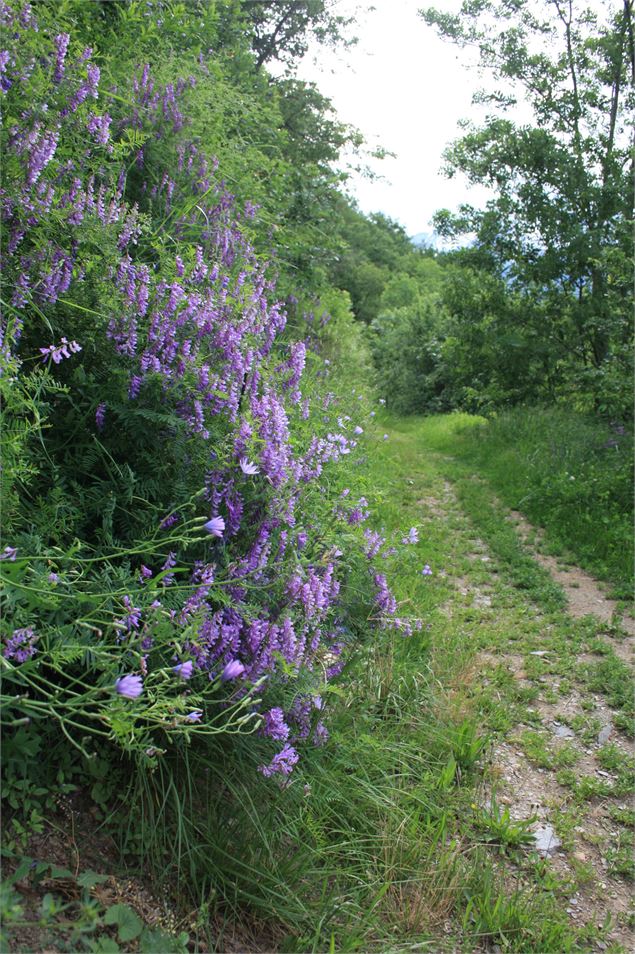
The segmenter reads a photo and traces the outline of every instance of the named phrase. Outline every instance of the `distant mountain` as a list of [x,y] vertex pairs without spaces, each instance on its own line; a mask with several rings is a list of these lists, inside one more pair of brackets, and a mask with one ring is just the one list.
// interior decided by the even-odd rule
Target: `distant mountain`
[[409,238],[412,244],[418,247],[437,248],[439,247],[439,240],[434,232],[420,232]]

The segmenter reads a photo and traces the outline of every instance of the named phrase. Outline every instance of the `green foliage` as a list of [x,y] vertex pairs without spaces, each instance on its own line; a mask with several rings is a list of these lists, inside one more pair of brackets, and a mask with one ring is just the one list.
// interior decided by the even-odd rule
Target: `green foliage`
[[513,820],[508,806],[500,807],[494,795],[489,805],[475,814],[474,823],[484,841],[497,845],[502,852],[508,851],[512,852],[531,843],[532,839],[531,826],[535,821],[535,817],[518,820]]
[[[445,210],[436,216],[436,225],[442,234],[476,233],[476,248],[513,293],[520,296],[525,314],[519,322],[504,318],[507,338],[520,332],[519,347],[529,333],[529,361],[539,364],[524,380],[579,403],[581,408],[628,416],[631,412],[630,387],[631,298],[626,260],[632,256],[631,233],[633,190],[628,123],[633,104],[632,4],[613,4],[603,23],[580,3],[491,0],[481,3],[464,2],[456,15],[430,8],[421,12],[425,21],[457,46],[478,48],[481,67],[493,77],[495,89],[476,92],[475,100],[493,108],[482,127],[467,126],[467,133],[446,151],[448,174],[463,173],[471,183],[485,184],[496,192],[483,211],[464,205],[455,216]],[[520,99],[533,110],[530,124],[522,125],[510,118]]]
[[464,419],[468,426],[461,427],[461,418],[455,418],[458,428],[450,439],[442,437],[444,449],[460,458],[463,464],[484,474],[507,506],[521,510],[535,525],[545,528],[547,542],[556,549],[571,551],[582,565],[615,585],[617,594],[626,599],[632,597],[631,582],[633,551],[632,526],[632,499],[633,467],[632,438],[621,425],[611,427],[590,416],[554,408],[535,407],[510,410],[495,416],[487,422]]
[[162,950],[183,954],[188,950],[189,935],[185,931],[177,935],[145,924],[132,907],[126,903],[104,904],[92,889],[109,880],[108,876],[89,869],[77,873],[48,861],[11,853],[4,849],[5,869],[10,866],[12,870],[0,883],[0,911],[7,934],[3,939],[7,950],[9,938],[14,939],[30,938],[35,927],[46,945],[55,950],[98,952],[116,952],[130,949],[130,942],[134,941],[140,951],[150,953]]

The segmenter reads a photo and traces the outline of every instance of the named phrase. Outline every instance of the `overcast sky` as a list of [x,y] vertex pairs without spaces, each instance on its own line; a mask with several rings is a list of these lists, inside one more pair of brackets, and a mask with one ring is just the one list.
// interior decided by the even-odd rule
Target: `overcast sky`
[[[484,117],[484,109],[470,103],[474,90],[485,82],[469,65],[477,56],[444,40],[416,14],[421,7],[433,6],[447,13],[459,10],[461,0],[336,0],[337,12],[350,16],[360,7],[373,5],[376,9],[357,15],[355,32],[360,41],[354,48],[337,52],[314,45],[298,69],[299,77],[316,83],[320,91],[331,99],[340,118],[361,130],[370,147],[381,146],[397,154],[394,159],[372,160],[368,162],[386,181],[370,181],[354,174],[348,187],[364,212],[381,211],[399,221],[410,235],[432,231],[431,217],[440,208],[456,209],[461,202],[483,205],[489,193],[482,187],[470,187],[460,174],[450,180],[441,174],[443,148],[461,135],[459,120],[469,118],[478,121]],[[584,7],[591,7],[602,21],[621,4],[621,0],[584,0]],[[530,122],[531,113],[520,101],[514,119]]]
[[[375,9],[358,17],[355,33],[360,38],[357,46],[338,53],[315,46],[300,66],[299,77],[316,83],[321,92],[331,99],[340,118],[361,130],[370,146],[380,145],[397,154],[395,159],[372,160],[368,163],[387,180],[370,182],[356,174],[348,187],[364,212],[381,211],[398,220],[410,235],[431,231],[431,217],[438,208],[456,208],[461,201],[479,202],[486,194],[484,190],[469,189],[462,177],[447,180],[441,173],[443,148],[460,134],[458,120],[475,114],[471,100],[476,74],[466,69],[467,53],[442,40],[417,15],[417,10],[426,5],[425,0],[373,0]],[[358,5],[352,0],[339,0],[338,11],[348,15]],[[437,0],[436,7],[450,11],[458,8],[458,0]]]

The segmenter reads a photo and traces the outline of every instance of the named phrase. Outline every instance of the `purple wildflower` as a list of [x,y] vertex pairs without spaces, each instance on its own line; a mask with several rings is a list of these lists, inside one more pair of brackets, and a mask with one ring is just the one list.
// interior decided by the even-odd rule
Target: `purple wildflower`
[[133,606],[129,597],[124,595],[123,602],[128,614],[122,618],[119,622],[126,626],[127,631],[129,632],[133,629],[138,629],[141,621],[141,608]]
[[193,662],[190,660],[178,664],[173,668],[173,672],[183,680],[187,681],[191,678],[193,671]]
[[268,736],[276,740],[286,741],[289,736],[290,732],[289,726],[285,723],[283,710],[278,707],[274,707],[264,714],[264,719],[262,731],[264,735]]
[[139,576],[142,582],[144,582],[152,577],[154,572],[145,565],[141,565],[139,569]]
[[328,730],[322,721],[318,721],[315,728],[313,736],[313,743],[317,746],[321,746],[325,744],[329,738],[329,734]]
[[239,462],[240,467],[243,473],[247,475],[255,475],[259,473],[259,469],[257,465],[249,461],[246,457],[242,457]]
[[128,699],[134,699],[139,697],[143,691],[143,681],[141,677],[137,675],[128,674],[118,678],[115,683],[115,688],[118,694]]
[[[161,568],[161,572],[171,570],[176,564],[176,554],[171,551],[168,555],[165,562]],[[174,574],[169,572],[161,579],[161,584],[164,586],[168,586],[172,584],[175,578]]]
[[425,564],[423,569],[422,571],[422,575],[426,576],[430,576],[433,572],[428,564]]
[[7,640],[3,652],[4,658],[13,660],[18,663],[22,663],[34,656],[37,650],[35,644],[37,637],[32,627],[27,627],[14,630],[11,637]]
[[99,431],[103,431],[106,413],[106,403],[102,401],[97,407],[95,413],[95,419],[96,425]]
[[416,527],[412,527],[406,536],[402,538],[402,543],[407,545],[408,544],[416,544],[419,540],[418,531]]
[[390,615],[395,613],[397,608],[397,604],[395,599],[388,586],[385,576],[382,574],[375,574],[374,580],[377,590],[375,598],[375,602],[383,613]]
[[204,529],[212,535],[219,538],[222,538],[225,528],[225,522],[222,516],[216,516],[204,524]]
[[360,435],[364,433],[363,428],[358,425],[354,427],[354,432],[356,435]]
[[200,722],[203,714],[201,710],[197,709],[192,711],[185,716],[186,720],[193,723]]
[[299,758],[297,751],[290,744],[285,744],[282,750],[274,756],[269,765],[263,765],[259,766],[259,771],[266,777],[270,777],[279,773],[287,776],[291,773]]
[[63,78],[65,70],[64,65],[67,51],[70,40],[70,34],[63,33],[56,36],[54,39],[56,50],[56,64],[53,76],[53,82],[58,85]]
[[244,665],[237,660],[231,660],[224,668],[221,675],[221,679],[223,682],[232,680],[238,677],[244,673],[245,669]]
[[59,345],[52,345],[47,348],[38,348],[42,355],[42,360],[46,361],[50,356],[55,364],[59,364],[64,358],[69,358],[71,353],[76,353],[82,350],[81,346],[75,341],[68,342],[67,337],[62,337]]
[[8,560],[14,563],[18,551],[16,547],[7,546],[1,554],[0,552],[0,560]]
[[171,527],[177,523],[180,519],[180,513],[177,512],[169,515],[161,521],[160,525],[160,529],[167,529]]

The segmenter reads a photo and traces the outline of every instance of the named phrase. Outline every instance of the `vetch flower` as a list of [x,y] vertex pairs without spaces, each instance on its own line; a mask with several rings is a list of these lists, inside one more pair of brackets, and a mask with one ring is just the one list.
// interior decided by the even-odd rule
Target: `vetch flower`
[[246,670],[243,664],[237,660],[231,660],[224,668],[221,675],[221,680],[224,682],[237,678]]
[[361,426],[357,425],[356,425],[354,429],[354,433],[357,435],[361,435],[363,433],[363,429]]
[[284,713],[282,709],[278,707],[274,707],[264,714],[264,720],[262,730],[265,735],[277,740],[285,741],[289,737],[290,731],[289,727],[284,720]]
[[242,457],[239,462],[240,467],[243,473],[247,475],[255,475],[260,472],[258,466],[252,462],[250,462],[246,457]]
[[190,722],[195,723],[200,721],[202,717],[202,710],[197,709],[192,711],[185,716],[186,720]]
[[422,575],[427,576],[432,575],[432,571],[433,572],[428,564],[425,564],[423,569],[422,571]]
[[185,681],[189,680],[191,678],[193,670],[193,663],[190,659],[188,661],[180,663],[173,667],[173,672],[178,676]]
[[290,744],[285,744],[282,750],[274,756],[269,765],[263,765],[259,766],[259,771],[266,777],[270,777],[275,774],[279,773],[288,776],[292,771],[299,758],[297,751]]
[[402,544],[416,544],[419,540],[418,531],[416,527],[412,527],[409,531],[407,536],[402,538]]
[[143,681],[141,677],[137,675],[127,674],[117,679],[115,683],[115,688],[118,694],[128,699],[134,699],[139,697],[143,691]]
[[67,337],[62,337],[59,345],[52,345],[47,348],[38,348],[42,356],[42,360],[46,361],[50,356],[55,364],[59,364],[64,358],[69,358],[71,353],[77,353],[82,350],[81,346],[75,341],[68,342]]
[[105,420],[106,410],[106,405],[104,401],[97,406],[95,413],[95,419],[96,425],[99,431],[103,430]]
[[386,441],[389,439],[389,436],[386,432],[383,436],[383,440]]
[[225,520],[220,516],[216,516],[204,524],[204,529],[212,535],[222,539],[225,528]]
[[3,652],[4,658],[13,660],[18,663],[22,663],[34,656],[37,650],[35,644],[37,637],[32,627],[27,627],[14,630],[11,637],[7,640]]
[[8,560],[14,562],[16,558],[17,548],[13,547],[7,546],[1,554],[0,552],[0,560]]

